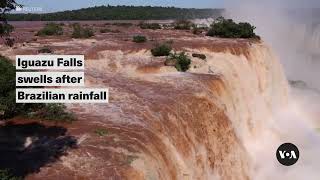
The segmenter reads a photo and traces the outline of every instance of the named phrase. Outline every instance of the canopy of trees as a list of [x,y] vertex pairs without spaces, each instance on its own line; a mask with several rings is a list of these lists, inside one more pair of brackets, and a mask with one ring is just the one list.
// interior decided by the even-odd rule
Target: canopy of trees
[[254,31],[257,28],[246,22],[235,23],[232,19],[226,19],[222,17],[219,17],[211,26],[211,27],[207,34],[209,36],[214,36],[224,38],[253,38],[260,39],[260,37],[256,35]]
[[20,5],[13,0],[0,0],[0,37],[4,39],[6,44],[10,46],[14,45],[13,44],[13,39],[9,37],[10,34],[13,30],[14,29],[13,26],[7,23],[7,16],[6,18],[7,12],[8,12],[14,9],[18,6],[21,7],[21,5]]
[[140,6],[111,6],[102,6],[86,8],[77,10],[58,12],[54,13],[40,14],[10,14],[8,18],[12,21],[52,21],[75,20],[154,20],[177,19],[191,19],[200,18],[219,17],[223,11],[223,9],[190,9],[170,7],[162,7]]
[[15,83],[15,67],[10,61],[10,60],[2,56],[0,56],[0,75],[1,73],[0,80],[0,119],[4,119],[12,117],[18,114],[21,114],[25,112],[30,112],[32,108],[33,109],[35,108],[39,108],[39,104],[16,104],[15,101],[15,92],[16,88]]

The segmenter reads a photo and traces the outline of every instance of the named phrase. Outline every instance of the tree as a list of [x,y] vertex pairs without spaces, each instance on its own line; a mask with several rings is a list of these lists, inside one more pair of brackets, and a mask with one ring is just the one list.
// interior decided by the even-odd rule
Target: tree
[[[223,9],[200,9],[186,8],[162,7],[140,6],[95,6],[97,7],[83,8],[83,9],[67,11],[51,13],[41,14],[11,14],[8,16],[9,20],[16,21],[59,21],[66,20],[70,21],[85,20],[156,20],[179,19],[193,19],[197,18],[202,19],[213,17],[213,18],[221,16]],[[159,27],[154,26],[155,29]]]
[[238,23],[235,22],[231,19],[225,19],[222,17],[220,17],[216,19],[216,20],[211,26],[210,30],[208,31],[207,36],[212,36],[224,38],[249,38],[260,39],[260,37],[255,34],[254,31],[257,28],[246,22],[242,22]]
[[14,0],[0,0],[0,37],[4,39],[7,45],[12,46],[13,44],[13,38],[10,37],[10,34],[13,30],[14,29],[12,25],[8,24],[6,16],[6,14],[14,9],[16,9],[16,7],[23,7]]

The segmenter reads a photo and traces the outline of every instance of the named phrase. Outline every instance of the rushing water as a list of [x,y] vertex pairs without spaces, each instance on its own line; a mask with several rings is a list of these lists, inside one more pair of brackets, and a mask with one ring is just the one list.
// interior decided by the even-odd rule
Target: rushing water
[[[264,127],[266,134],[260,133],[260,139],[253,144],[252,148],[258,149],[253,155],[256,168],[253,172],[253,179],[319,179],[320,175],[318,169],[320,166],[320,158],[316,155],[320,150],[320,139],[318,130],[319,124],[320,94],[319,96],[320,83],[319,79],[320,75],[320,60],[319,56],[320,42],[320,34],[319,17],[312,16],[312,18],[305,16],[295,14],[294,16],[286,11],[281,5],[290,6],[291,1],[272,1],[264,3],[257,2],[250,0],[243,0],[241,7],[230,6],[228,13],[229,16],[241,21],[248,21],[257,26],[257,32],[271,47],[279,58],[284,67],[286,75],[289,80],[300,80],[306,82],[305,87],[291,87],[288,96],[288,103],[284,106],[276,106],[271,118],[267,120],[272,124]],[[274,156],[276,149],[280,144],[287,142],[292,142],[299,146],[301,157],[297,164],[291,167],[284,167],[280,165],[275,161]],[[311,1],[305,1],[306,4]],[[262,113],[260,116],[265,117]]]

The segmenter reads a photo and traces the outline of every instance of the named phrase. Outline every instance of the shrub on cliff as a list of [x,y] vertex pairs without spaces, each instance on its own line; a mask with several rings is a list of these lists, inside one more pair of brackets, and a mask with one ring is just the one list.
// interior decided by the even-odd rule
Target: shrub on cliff
[[168,56],[170,53],[172,49],[172,48],[169,44],[165,43],[163,44],[158,44],[152,49],[151,50],[152,55],[155,56]]
[[168,65],[174,65],[177,70],[181,72],[183,72],[187,71],[190,67],[191,61],[189,57],[185,54],[185,52],[178,53],[174,52],[176,53],[171,53],[167,58],[165,64]]
[[138,35],[133,37],[133,42],[140,43],[146,42],[147,40],[148,39],[144,36]]
[[73,38],[89,38],[95,35],[94,34],[94,33],[92,28],[87,27],[83,28],[79,23],[76,23],[72,25],[73,30],[72,37]]
[[211,26],[211,27],[207,33],[207,36],[212,36],[224,38],[249,38],[260,39],[260,37],[255,34],[254,31],[257,28],[246,22],[236,23],[231,19],[226,19],[222,17],[219,17]]
[[50,36],[59,35],[63,35],[63,27],[62,29],[61,25],[54,23],[49,23],[47,24],[46,24],[44,28],[39,31],[36,35],[37,36]]

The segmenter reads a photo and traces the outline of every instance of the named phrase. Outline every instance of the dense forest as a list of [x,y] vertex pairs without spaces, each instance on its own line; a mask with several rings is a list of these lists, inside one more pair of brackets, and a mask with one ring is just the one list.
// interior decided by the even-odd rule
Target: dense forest
[[107,5],[109,6],[104,6],[85,8],[77,10],[66,11],[60,12],[41,14],[8,14],[8,21],[45,21],[82,20],[155,20],[178,19],[188,19],[203,18],[218,17],[222,15],[223,9],[192,9],[169,7],[162,7],[140,6],[111,6]]

